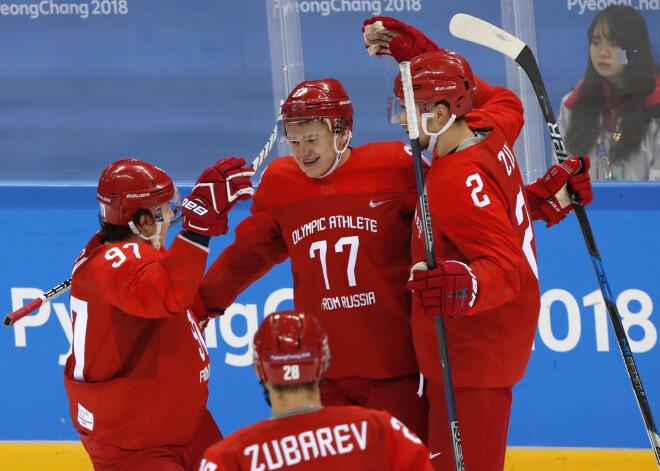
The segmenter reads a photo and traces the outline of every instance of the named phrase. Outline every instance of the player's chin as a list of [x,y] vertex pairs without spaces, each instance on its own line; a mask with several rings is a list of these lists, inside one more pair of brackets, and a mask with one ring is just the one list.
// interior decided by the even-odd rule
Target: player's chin
[[316,178],[320,177],[323,173],[318,171],[313,171],[309,169],[305,169],[303,170],[307,177],[312,178]]
[[320,159],[318,158],[312,161],[300,161],[298,162],[301,169],[308,177],[312,178],[321,176],[323,173],[321,166],[319,164]]

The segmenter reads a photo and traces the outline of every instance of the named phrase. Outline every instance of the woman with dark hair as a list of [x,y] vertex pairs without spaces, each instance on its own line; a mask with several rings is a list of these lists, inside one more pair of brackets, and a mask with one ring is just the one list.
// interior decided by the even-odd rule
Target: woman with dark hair
[[563,98],[559,118],[559,125],[565,136],[565,145],[570,155],[591,155],[591,178],[602,180],[660,180],[660,66],[654,57],[645,21],[637,9],[629,6],[611,5],[596,15],[588,30],[590,57],[584,77],[574,90]]

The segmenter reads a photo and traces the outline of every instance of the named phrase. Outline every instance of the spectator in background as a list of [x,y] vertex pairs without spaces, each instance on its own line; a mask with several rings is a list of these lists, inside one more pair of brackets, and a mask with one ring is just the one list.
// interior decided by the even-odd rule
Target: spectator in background
[[275,312],[263,321],[254,338],[254,367],[272,410],[271,418],[239,430],[207,450],[199,471],[225,471],[285,469],[324,471],[369,469],[407,471],[432,471],[427,447],[398,420],[385,411],[376,411],[353,406],[322,407],[320,387],[331,358],[327,336],[317,320],[311,315],[289,311]]
[[596,15],[588,30],[590,58],[584,77],[574,90],[563,98],[558,121],[563,134],[567,151],[573,155],[588,155],[592,157],[591,178],[602,180],[660,180],[660,66],[653,55],[646,25],[642,15],[633,6],[613,5],[606,8]]

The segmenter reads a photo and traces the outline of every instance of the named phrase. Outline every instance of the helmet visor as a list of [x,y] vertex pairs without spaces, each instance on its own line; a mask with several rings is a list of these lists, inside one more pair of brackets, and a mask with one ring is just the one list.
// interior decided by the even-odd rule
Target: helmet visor
[[183,220],[183,214],[181,210],[182,200],[180,192],[176,185],[174,185],[174,193],[172,197],[169,202],[169,206],[173,213],[172,218],[170,222],[170,226],[174,226]]
[[314,117],[310,118],[305,118],[298,120],[290,120],[286,122],[283,120],[278,121],[278,134],[280,137],[280,143],[289,143],[289,138],[287,130],[287,125],[303,123],[304,122],[312,122],[316,121],[325,123],[328,129],[331,133],[333,131],[332,126],[330,119],[322,117]]
[[401,125],[405,124],[405,120],[401,120],[404,109],[401,105],[400,99],[394,94],[396,93],[391,93],[389,97],[388,104],[388,119],[389,123],[394,124]]

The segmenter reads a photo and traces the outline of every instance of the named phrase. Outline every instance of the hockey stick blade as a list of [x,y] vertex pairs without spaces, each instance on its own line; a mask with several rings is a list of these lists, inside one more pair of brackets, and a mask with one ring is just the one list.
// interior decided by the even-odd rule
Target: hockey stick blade
[[[511,58],[525,71],[535,91],[544,116],[557,158],[560,162],[568,158],[563,142],[537,62],[532,51],[524,42],[499,28],[484,21],[464,14],[458,14],[450,21],[450,31],[452,35],[498,51]],[[642,383],[618,309],[612,297],[612,293],[584,206],[574,202],[574,208],[606,306],[608,313],[635,395],[658,466],[660,469],[660,439]]]
[[539,101],[553,144],[553,148],[557,158],[560,163],[567,159],[567,155],[551,105],[541,77],[537,62],[531,49],[521,40],[509,33],[481,19],[465,14],[457,14],[451,19],[449,27],[450,33],[456,37],[481,45],[499,52],[512,59],[521,66],[528,76]]
[[526,46],[524,42],[514,36],[487,22],[478,18],[465,14],[456,14],[451,20],[449,25],[450,33],[456,37],[476,43],[497,51],[509,57],[514,60]]

